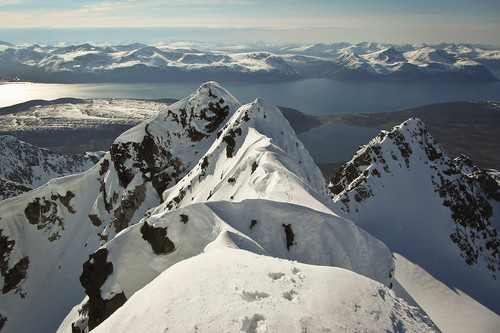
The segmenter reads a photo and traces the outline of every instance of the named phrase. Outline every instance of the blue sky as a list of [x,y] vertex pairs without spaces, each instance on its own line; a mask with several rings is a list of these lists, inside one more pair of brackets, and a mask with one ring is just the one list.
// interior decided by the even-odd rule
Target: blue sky
[[[500,0],[431,0],[407,1],[399,0],[183,0],[0,0],[0,40],[15,42],[51,41],[92,40],[141,40],[151,42],[155,39],[189,39],[207,41],[253,42],[257,41],[278,42],[348,42],[371,41],[403,43],[426,42],[430,43],[449,42],[464,42],[500,45]],[[141,29],[122,29],[132,27]]]

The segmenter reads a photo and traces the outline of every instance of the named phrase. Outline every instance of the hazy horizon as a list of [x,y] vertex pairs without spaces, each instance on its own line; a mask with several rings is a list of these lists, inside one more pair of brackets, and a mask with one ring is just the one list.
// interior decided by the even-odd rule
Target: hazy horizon
[[318,0],[305,1],[295,0],[277,0],[273,1],[253,0],[147,0],[143,1],[127,0],[77,0],[73,1],[53,0],[46,1],[26,0],[3,0],[0,4],[0,40],[15,44],[24,43],[71,43],[92,41],[98,43],[144,42],[149,43],[177,40],[188,40],[206,42],[254,43],[259,41],[271,43],[325,43],[344,42],[355,43],[365,41],[400,44],[412,43],[467,43],[500,46],[500,2],[493,0],[464,1],[424,0],[417,3],[392,0],[369,1],[365,0],[352,1]]

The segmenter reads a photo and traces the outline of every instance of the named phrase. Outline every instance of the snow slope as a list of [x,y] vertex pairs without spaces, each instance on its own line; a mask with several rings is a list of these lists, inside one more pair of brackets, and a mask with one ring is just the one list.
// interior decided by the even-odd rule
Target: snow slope
[[[497,273],[500,268],[498,228],[499,224],[500,195],[498,183],[486,173],[474,167],[470,160],[464,157],[454,160],[446,157],[419,119],[410,119],[389,132],[383,131],[367,145],[359,148],[356,154],[334,177],[329,185],[336,206],[358,225],[385,243],[395,253],[405,258],[412,265],[417,265],[438,283],[452,290],[460,291],[462,303],[470,305],[469,311],[490,318],[497,318],[500,311],[500,285],[497,279]],[[436,306],[436,298],[443,297],[439,301],[446,304],[460,297],[449,298],[450,293],[427,293],[435,298],[426,301],[415,295],[422,295],[422,289],[431,288],[433,284],[411,284],[411,279],[398,279],[398,274],[412,276],[406,269],[396,270],[396,279],[432,318],[451,315],[446,306]],[[454,326],[447,326],[453,319],[444,322],[435,321],[443,331],[454,332]],[[475,331],[474,321],[462,326],[464,331]],[[486,307],[479,306],[478,302]]]
[[236,249],[229,239],[218,239],[218,246],[208,247],[204,253],[174,265],[133,296],[126,304],[93,332],[119,331],[124,332],[158,332],[163,331],[186,332],[204,331],[211,332],[319,332],[323,331],[336,332],[382,331],[435,332],[437,328],[416,308],[410,307],[389,289],[380,284],[347,270],[331,267],[307,265],[300,263],[256,254]]
[[[70,156],[60,155],[46,149],[36,147],[19,140],[12,136],[0,136],[0,180],[2,184],[2,188],[0,191],[0,200],[14,196],[40,186],[53,178],[60,177],[85,171],[94,166],[102,157],[104,153],[90,153],[86,155],[78,155]],[[10,187],[14,190],[9,191]]]

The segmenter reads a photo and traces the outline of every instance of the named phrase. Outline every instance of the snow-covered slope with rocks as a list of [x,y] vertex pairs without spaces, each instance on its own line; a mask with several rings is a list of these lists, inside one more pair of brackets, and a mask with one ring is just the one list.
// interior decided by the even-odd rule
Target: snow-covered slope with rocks
[[[338,171],[329,184],[336,207],[344,212],[358,225],[385,243],[393,252],[398,254],[402,269],[396,271],[396,279],[425,310],[443,331],[472,331],[477,321],[473,318],[480,313],[489,319],[486,331],[499,324],[500,302],[500,285],[497,279],[500,268],[500,239],[498,233],[500,222],[500,186],[491,176],[475,167],[470,160],[462,156],[454,160],[447,158],[419,119],[411,119],[389,131],[383,131],[367,145],[359,148],[355,156]],[[455,308],[436,306],[436,302],[452,302],[451,292],[445,292],[444,285],[462,295],[452,301],[466,305],[454,314]],[[436,283],[417,284],[430,280],[406,273],[418,264],[420,276],[432,276]],[[459,312],[459,318],[472,318],[458,328],[450,324]],[[422,293],[421,289],[435,287],[434,292]],[[427,297],[434,297],[432,302]]]
[[80,155],[68,156],[57,154],[49,150],[34,146],[19,140],[12,136],[5,135],[0,137],[0,200],[20,194],[42,185],[49,181],[50,179],[78,173],[88,170],[92,167],[103,157],[104,153],[89,153],[85,155]]
[[126,99],[75,99],[65,98],[52,101],[30,101],[1,109],[0,124],[0,131],[6,133],[28,131],[47,131],[81,129],[93,129],[115,125],[133,125],[153,117],[169,104],[163,102],[142,100]]
[[333,267],[309,265],[229,248],[234,246],[230,239],[219,239],[216,246],[208,247],[204,253],[176,264],[134,295],[125,305],[93,331],[98,332],[158,332],[162,331],[187,332],[197,331],[206,332],[353,332],[373,331],[436,332],[439,331],[420,310],[409,306],[388,288],[351,271]]
[[59,47],[47,45],[5,45],[0,50],[0,79],[42,82],[109,82],[138,81],[147,82],[168,81],[173,82],[191,80],[201,81],[215,79],[228,81],[249,80],[263,81],[294,80],[305,78],[400,80],[408,81],[437,80],[494,82],[498,80],[487,68],[498,70],[500,63],[499,51],[466,44],[414,45],[394,45],[363,42],[355,44],[344,43],[301,45],[271,45],[267,44],[245,45],[218,45],[206,43],[170,43],[151,46],[141,44],[119,45],[98,45],[84,44]]
[[[394,273],[391,253],[384,244],[330,210],[332,204],[319,171],[277,108],[260,99],[243,106],[217,83],[207,82],[191,95],[159,112],[157,116],[123,133],[97,165],[85,173],[54,179],[27,194],[0,202],[0,246],[2,293],[0,297],[0,321],[5,332],[55,331],[59,325],[61,331],[99,324],[124,303],[131,307],[133,295],[175,264],[214,248],[239,247],[236,257],[246,258],[246,250],[262,256],[262,263],[279,261],[268,256],[282,257],[284,268],[294,265],[289,259],[317,265],[339,266],[367,276],[359,280],[367,293],[382,290],[373,300],[373,305],[385,303],[386,311],[358,325],[371,329],[373,322],[387,329],[399,325],[433,328],[421,312],[394,298],[380,283],[390,287]],[[304,305],[315,304],[317,296],[297,296]],[[232,271],[216,271],[223,281],[230,279]],[[248,303],[228,303],[239,313]],[[284,304],[293,301],[295,294],[278,299]],[[259,265],[252,264],[248,278]],[[339,304],[327,308],[343,307],[341,299]],[[249,320],[249,331],[255,325]],[[326,327],[334,322],[321,324]]]

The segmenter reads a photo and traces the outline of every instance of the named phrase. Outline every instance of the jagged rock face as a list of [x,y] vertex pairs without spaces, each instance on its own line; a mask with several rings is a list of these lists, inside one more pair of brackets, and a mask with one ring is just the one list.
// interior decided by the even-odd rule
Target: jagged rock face
[[[355,156],[339,170],[331,180],[328,186],[338,207],[355,218],[361,214],[367,204],[381,199],[375,197],[388,193],[417,192],[428,183],[432,192],[425,195],[439,198],[439,204],[449,209],[452,225],[448,236],[458,249],[461,257],[470,265],[478,264],[485,265],[495,279],[500,267],[500,239],[497,231],[492,222],[494,218],[493,205],[500,200],[500,188],[495,180],[485,172],[478,169],[469,159],[462,157],[452,160],[447,158],[419,119],[411,119],[389,132],[383,131],[367,145],[359,148]],[[406,205],[412,205],[403,198],[386,198],[394,201],[397,206],[401,201]],[[447,218],[439,223],[449,223]],[[378,219],[375,214],[372,219]]]
[[[14,137],[5,135],[7,136],[0,136],[0,180],[2,185],[0,191],[0,199],[8,198],[26,192],[43,184],[53,178],[82,172],[88,170],[97,163],[96,156],[82,155],[67,156],[58,154],[47,149],[36,147],[19,140]],[[97,152],[98,157],[103,155]]]

